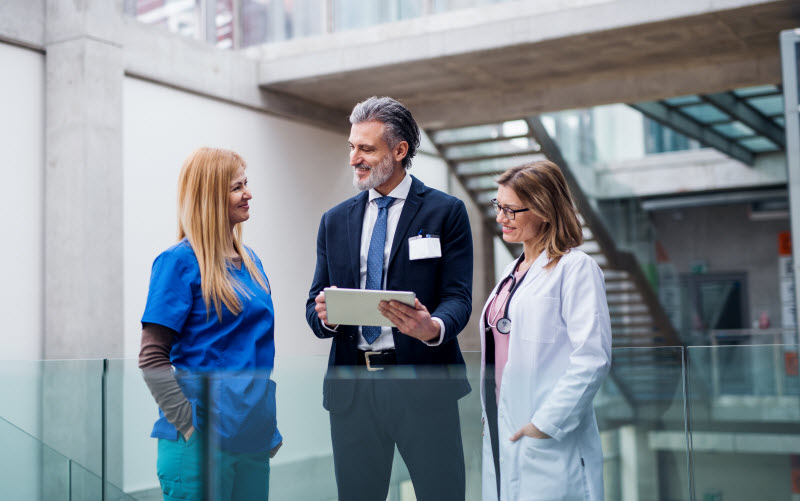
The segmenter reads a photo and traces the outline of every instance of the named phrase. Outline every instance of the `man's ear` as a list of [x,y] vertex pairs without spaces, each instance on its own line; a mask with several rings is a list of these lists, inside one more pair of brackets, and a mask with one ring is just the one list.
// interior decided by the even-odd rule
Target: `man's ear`
[[405,158],[408,153],[408,143],[405,141],[400,141],[393,149],[393,154],[395,161],[401,161]]

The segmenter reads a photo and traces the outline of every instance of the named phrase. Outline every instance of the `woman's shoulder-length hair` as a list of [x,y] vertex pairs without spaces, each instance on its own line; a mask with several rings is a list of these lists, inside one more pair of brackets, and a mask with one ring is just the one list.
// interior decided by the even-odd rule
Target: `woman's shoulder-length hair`
[[548,255],[548,262],[545,268],[552,269],[567,252],[583,243],[583,232],[569,187],[559,167],[553,161],[541,160],[510,168],[497,179],[498,184],[513,190],[524,206],[544,221],[542,229],[541,241]]

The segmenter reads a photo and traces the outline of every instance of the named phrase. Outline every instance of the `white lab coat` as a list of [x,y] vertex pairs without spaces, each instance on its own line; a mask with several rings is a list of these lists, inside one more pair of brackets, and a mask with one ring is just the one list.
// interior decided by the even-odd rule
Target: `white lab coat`
[[[552,269],[545,271],[546,254],[542,253],[532,266],[512,298],[509,310],[511,325],[508,360],[502,375],[498,408],[498,433],[501,479],[501,501],[546,501],[603,500],[602,451],[592,400],[608,373],[611,360],[611,330],[603,275],[598,265],[582,251],[573,249]],[[482,492],[484,501],[497,500],[497,485],[485,402],[496,395],[485,395],[484,374],[486,369],[484,323],[487,302],[481,315],[480,331],[482,346],[481,385],[482,418],[484,423]],[[529,421],[553,439],[536,439],[524,436],[515,443],[508,439]],[[503,273],[507,277],[516,263],[516,259]],[[489,299],[497,294],[496,286]]]

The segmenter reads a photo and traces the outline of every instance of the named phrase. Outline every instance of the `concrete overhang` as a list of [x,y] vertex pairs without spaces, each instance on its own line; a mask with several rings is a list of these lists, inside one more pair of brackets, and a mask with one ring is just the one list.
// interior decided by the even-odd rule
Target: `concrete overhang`
[[779,31],[800,26],[800,2],[793,0],[680,0],[660,1],[638,0],[545,0],[512,2],[466,9],[368,28],[267,45],[248,51],[260,58],[259,83],[262,88],[291,95],[347,113],[357,101],[371,95],[391,95],[409,106],[422,126],[435,129],[517,118],[549,111],[620,102],[636,102],[694,93],[707,93],[748,86],[780,82]]

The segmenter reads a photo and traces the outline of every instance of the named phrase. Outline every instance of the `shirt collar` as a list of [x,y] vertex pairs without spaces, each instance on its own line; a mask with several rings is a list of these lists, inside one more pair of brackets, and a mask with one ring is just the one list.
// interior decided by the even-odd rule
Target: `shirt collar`
[[[396,199],[405,200],[407,197],[411,187],[412,179],[408,172],[405,172],[405,175],[402,181],[387,195]],[[385,195],[382,195],[374,189],[370,189],[369,194],[368,203]]]

